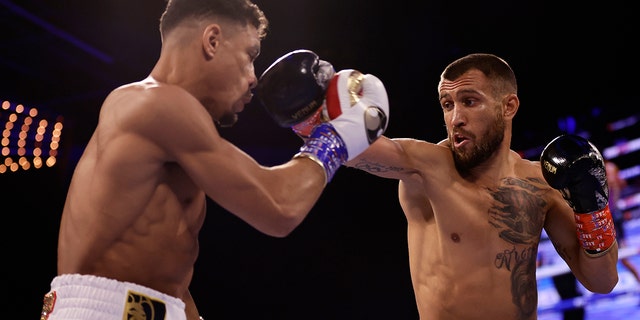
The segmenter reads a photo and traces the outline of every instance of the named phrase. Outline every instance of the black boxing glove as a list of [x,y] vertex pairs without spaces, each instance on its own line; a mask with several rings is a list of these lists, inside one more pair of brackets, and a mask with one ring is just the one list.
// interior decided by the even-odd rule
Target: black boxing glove
[[604,253],[614,244],[616,233],[608,203],[608,188],[604,160],[600,152],[591,142],[577,135],[561,135],[552,140],[544,149],[541,155],[540,160],[543,177],[551,187],[560,191],[567,202],[573,209],[577,227],[577,234],[583,248],[591,255],[599,255]]
[[[279,58],[266,69],[260,77],[255,91],[257,98],[274,120],[282,127],[291,127],[299,134],[304,137],[308,137],[312,128],[321,122],[322,112],[322,107],[328,82],[333,78],[335,71],[331,64],[319,58],[313,51],[300,49],[288,53]],[[296,130],[295,126],[304,122],[311,123]]]

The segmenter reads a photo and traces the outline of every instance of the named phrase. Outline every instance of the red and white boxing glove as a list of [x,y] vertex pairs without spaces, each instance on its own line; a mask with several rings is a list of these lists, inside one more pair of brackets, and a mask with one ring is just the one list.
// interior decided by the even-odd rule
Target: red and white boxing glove
[[331,180],[337,169],[346,162],[356,157],[383,134],[387,127],[389,115],[389,104],[386,90],[383,84],[375,75],[365,74],[353,69],[346,69],[339,72],[332,78],[327,89],[325,100],[326,111],[331,121],[323,122],[314,127],[309,137],[301,148],[296,157],[308,157],[322,165],[326,172],[327,182]]
[[386,90],[383,84],[375,75],[365,74],[353,69],[346,69],[337,73],[330,82],[326,92],[325,103],[329,121],[344,140],[349,152],[348,160],[352,160],[384,133],[388,124],[389,110],[389,104]]

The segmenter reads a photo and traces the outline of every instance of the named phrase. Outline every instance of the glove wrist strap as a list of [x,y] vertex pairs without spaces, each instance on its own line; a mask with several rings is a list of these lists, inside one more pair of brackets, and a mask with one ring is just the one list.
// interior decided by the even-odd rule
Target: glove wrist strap
[[587,254],[594,256],[598,256],[607,252],[613,245],[616,239],[616,233],[611,213],[608,204],[607,204],[604,209],[588,213],[574,213],[577,230],[577,235],[581,245],[585,250]]
[[340,166],[345,163],[348,157],[348,153],[344,142],[330,123],[322,123],[316,127],[294,158],[301,157],[307,157],[313,160],[322,166],[325,171],[326,183],[330,182],[335,173]]
[[310,137],[311,133],[318,124],[329,121],[323,116],[322,111],[323,108],[321,107],[313,114],[308,118],[299,123],[292,126],[291,129],[299,136],[303,139],[306,139]]

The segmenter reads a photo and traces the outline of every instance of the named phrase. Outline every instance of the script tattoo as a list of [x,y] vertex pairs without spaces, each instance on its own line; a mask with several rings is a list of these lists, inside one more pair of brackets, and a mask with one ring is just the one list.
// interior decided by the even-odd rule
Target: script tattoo
[[377,173],[392,172],[400,172],[404,171],[404,168],[390,166],[386,166],[378,163],[372,162],[366,159],[362,159],[353,165],[354,168],[362,170],[373,174]]
[[[514,245],[511,249],[505,250],[496,254],[495,265],[499,269],[504,268],[511,272],[511,283],[512,301],[520,311],[520,319],[529,318],[537,309],[537,284],[535,276],[537,247],[544,219],[543,209],[546,204],[542,194],[545,190],[538,187],[533,183],[540,185],[541,180],[532,178],[527,179],[507,178],[501,180],[499,186],[488,190],[494,201],[489,210],[489,223],[498,230],[499,237]],[[516,245],[525,245],[525,248],[516,249]]]
[[524,261],[532,260],[532,256],[535,263],[536,252],[537,248],[536,246],[527,247],[519,251],[516,250],[515,246],[510,250],[506,250],[497,254],[495,260],[495,265],[498,269],[505,268],[510,271],[520,264]]

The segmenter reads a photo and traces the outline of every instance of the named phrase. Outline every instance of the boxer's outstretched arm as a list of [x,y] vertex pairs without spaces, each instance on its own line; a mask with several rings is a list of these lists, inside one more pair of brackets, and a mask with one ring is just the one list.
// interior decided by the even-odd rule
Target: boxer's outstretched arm
[[[315,127],[298,152],[291,160],[281,165],[270,167],[262,166],[242,150],[220,137],[209,114],[188,94],[178,89],[161,91],[150,103],[158,113],[139,117],[154,125],[144,127],[151,132],[146,132],[144,136],[151,137],[170,155],[168,161],[176,161],[205,192],[214,201],[260,231],[273,236],[285,236],[300,224],[317,201],[324,187],[331,179],[337,169],[349,159],[355,157],[384,132],[388,115],[388,103],[385,89],[380,80],[371,75],[362,75],[352,69],[339,73],[331,83],[332,91],[339,96],[333,106],[341,112],[336,118]],[[168,107],[190,99],[194,101],[180,110]],[[355,92],[359,94],[356,102],[343,98]],[[281,109],[286,113],[297,113],[294,107]],[[169,122],[174,130],[166,131]],[[313,86],[318,85],[314,79]]]
[[[130,183],[137,183],[136,178],[145,179],[152,176],[158,179],[168,178],[158,173],[167,170],[184,170],[189,177],[188,181],[173,181],[171,185],[180,185],[184,188],[201,188],[207,196],[219,205],[265,234],[276,236],[285,236],[297,227],[317,201],[325,185],[325,172],[315,163],[307,159],[295,159],[281,165],[272,167],[263,166],[239,148],[220,136],[212,117],[191,94],[176,86],[162,84],[155,88],[146,88],[143,95],[136,94],[135,115],[120,119],[113,119],[121,133],[109,144],[135,144],[145,146],[144,156],[149,164],[159,164],[140,167]],[[127,147],[132,158],[139,158],[139,154],[134,147]],[[180,201],[188,205],[188,198]],[[180,194],[180,190],[176,190],[171,193]],[[120,160],[119,166],[127,165]],[[160,179],[158,185],[164,185]]]
[[[382,136],[356,158],[347,162],[346,165],[350,167],[362,170],[380,177],[399,180],[404,180],[408,179],[413,175],[419,174],[421,179],[429,179],[429,175],[434,173],[438,170],[450,167],[444,162],[451,157],[448,147],[421,140],[409,138],[391,138]],[[435,170],[424,170],[432,167]]]

